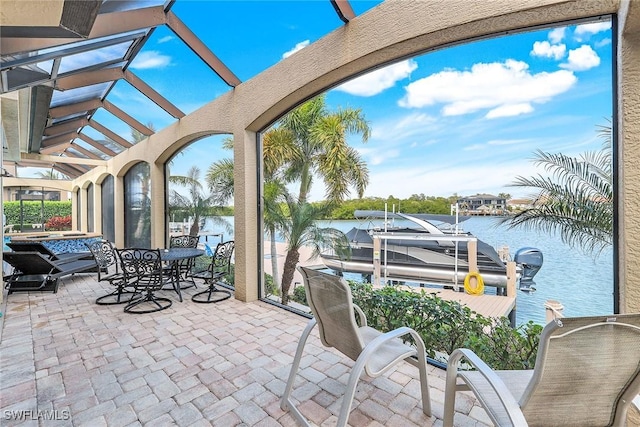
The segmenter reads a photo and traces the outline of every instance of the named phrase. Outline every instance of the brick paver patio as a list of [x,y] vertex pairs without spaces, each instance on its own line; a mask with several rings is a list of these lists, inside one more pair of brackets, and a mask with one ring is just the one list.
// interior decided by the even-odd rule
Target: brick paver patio
[[[184,290],[185,302],[179,303],[172,292],[162,291],[175,301],[170,309],[150,314],[125,314],[122,305],[100,306],[93,303],[97,297],[109,291],[108,285],[97,283],[93,274],[82,274],[63,279],[57,294],[31,292],[6,295],[2,309],[0,345],[0,424],[4,426],[164,426],[296,426],[293,417],[280,409],[279,404],[298,339],[308,319],[262,302],[244,303],[231,299],[215,304],[196,304],[189,299],[194,289]],[[420,410],[417,369],[407,363],[375,380],[365,378],[360,382],[349,421],[352,426],[437,426],[442,425],[444,372],[432,366],[428,375],[434,416],[426,417]],[[351,361],[323,347],[316,333],[311,338],[301,365],[301,374],[293,394],[305,416],[317,426],[334,426]],[[491,423],[470,394],[457,399],[456,426],[483,426]]]

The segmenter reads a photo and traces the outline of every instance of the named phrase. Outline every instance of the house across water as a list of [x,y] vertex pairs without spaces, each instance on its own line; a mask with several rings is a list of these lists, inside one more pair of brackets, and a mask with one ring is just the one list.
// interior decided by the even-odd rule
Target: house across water
[[503,197],[496,196],[489,194],[476,194],[476,195],[460,198],[456,201],[460,208],[460,213],[464,215],[504,215],[508,212],[507,207],[507,200]]

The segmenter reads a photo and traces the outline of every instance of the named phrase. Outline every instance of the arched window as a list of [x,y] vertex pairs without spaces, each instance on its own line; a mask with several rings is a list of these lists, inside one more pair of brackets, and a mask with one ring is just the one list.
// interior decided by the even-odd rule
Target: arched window
[[76,192],[76,210],[77,226],[77,230],[81,230],[82,228],[82,203],[81,196],[82,192],[80,188]]
[[90,183],[87,188],[87,203],[86,201],[87,209],[87,232],[95,232],[94,219],[94,186]]
[[125,201],[124,205],[125,241],[125,246],[130,247],[151,247],[151,207],[150,168],[148,164],[144,162],[140,162],[130,169],[126,174],[124,178],[124,193]]

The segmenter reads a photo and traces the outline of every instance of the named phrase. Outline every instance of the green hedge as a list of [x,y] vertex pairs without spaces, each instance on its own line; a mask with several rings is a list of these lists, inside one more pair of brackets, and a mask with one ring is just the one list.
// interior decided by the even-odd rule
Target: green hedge
[[[23,201],[23,224],[28,225],[46,222],[49,218],[56,217],[66,217],[72,214],[72,201],[44,201],[44,218],[42,218],[42,202],[38,201]],[[20,201],[10,201],[3,204],[6,217],[6,224],[20,224]]]
[[[417,331],[424,341],[429,357],[443,362],[454,349],[463,347],[472,349],[488,364],[495,369],[531,369],[534,365],[542,326],[529,322],[514,329],[507,318],[494,319],[483,316],[454,301],[446,301],[422,289],[419,293],[391,286],[375,289],[369,284],[349,281],[354,301],[365,313],[369,326],[382,331],[389,331],[402,326],[407,326]],[[292,299],[300,303],[307,304],[303,288],[296,288]]]

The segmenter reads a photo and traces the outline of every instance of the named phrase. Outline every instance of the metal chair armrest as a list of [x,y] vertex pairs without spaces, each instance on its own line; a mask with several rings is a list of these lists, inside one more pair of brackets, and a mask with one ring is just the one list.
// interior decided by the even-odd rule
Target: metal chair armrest
[[449,357],[446,376],[445,399],[445,427],[447,426],[447,416],[448,412],[453,410],[456,388],[456,382],[459,364],[463,357],[485,378],[496,393],[502,405],[506,411],[513,425],[526,427],[528,424],[524,416],[518,403],[500,377],[481,359],[471,349],[460,348],[453,351]]
[[354,303],[353,306],[356,313],[361,326],[367,326],[367,320],[365,315],[363,311],[358,305]]

